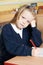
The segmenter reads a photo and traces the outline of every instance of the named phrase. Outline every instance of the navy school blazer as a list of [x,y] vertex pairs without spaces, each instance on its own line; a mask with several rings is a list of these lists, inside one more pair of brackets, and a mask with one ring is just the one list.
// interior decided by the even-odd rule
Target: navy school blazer
[[2,55],[3,53],[2,57],[4,60],[5,58],[5,60],[10,58],[14,56],[29,56],[27,55],[31,56],[32,45],[29,40],[32,39],[36,46],[39,47],[40,46],[42,42],[41,38],[41,34],[39,30],[37,29],[35,28],[37,27],[31,28],[31,26],[27,26],[29,27],[23,29],[23,38],[19,37],[21,36],[15,32],[10,23],[8,24],[7,24],[2,28],[1,39],[1,44],[2,48],[1,46],[2,50]]

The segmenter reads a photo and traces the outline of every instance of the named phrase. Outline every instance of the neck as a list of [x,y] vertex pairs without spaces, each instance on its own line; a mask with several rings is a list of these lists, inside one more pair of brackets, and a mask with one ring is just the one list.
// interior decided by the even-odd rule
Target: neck
[[20,30],[22,29],[18,27],[16,23],[11,23],[14,25]]
[[18,29],[21,30],[21,28],[20,28],[15,24]]

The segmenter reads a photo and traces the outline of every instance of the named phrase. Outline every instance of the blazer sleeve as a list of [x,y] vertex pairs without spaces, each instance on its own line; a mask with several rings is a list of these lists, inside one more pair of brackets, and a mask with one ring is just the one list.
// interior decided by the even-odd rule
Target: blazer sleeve
[[32,37],[31,38],[37,47],[39,47],[41,45],[42,41],[41,36],[41,32],[35,27],[33,28],[32,29]]
[[[13,38],[11,34],[10,34],[8,29],[7,28],[3,28],[2,32],[1,36],[2,34],[4,44],[6,48],[6,49],[10,54],[20,56],[21,55],[22,56],[31,55],[31,52],[32,48],[30,48],[27,46],[23,44],[18,43],[18,44],[15,43]],[[10,32],[11,32],[11,31],[10,30]]]

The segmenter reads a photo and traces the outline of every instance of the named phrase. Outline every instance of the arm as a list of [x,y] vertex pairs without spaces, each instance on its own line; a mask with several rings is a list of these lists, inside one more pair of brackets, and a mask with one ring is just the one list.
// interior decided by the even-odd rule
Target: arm
[[6,48],[6,49],[10,54],[15,55],[21,55],[26,56],[27,55],[31,55],[31,52],[32,48],[30,48],[27,46],[23,44],[17,43],[14,42],[15,39],[13,38],[11,33],[8,32],[12,32],[8,30],[10,29],[4,28],[3,27],[2,35],[4,44]]
[[41,37],[41,33],[36,27],[35,20],[31,22],[32,32],[32,37],[31,38],[37,47],[39,47],[40,46],[42,42]]

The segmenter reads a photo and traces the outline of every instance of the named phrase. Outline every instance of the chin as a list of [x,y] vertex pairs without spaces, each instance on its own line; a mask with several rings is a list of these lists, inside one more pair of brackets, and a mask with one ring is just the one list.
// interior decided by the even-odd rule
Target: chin
[[18,27],[20,29],[24,29],[22,27]]
[[18,28],[22,29],[25,28],[21,26]]

